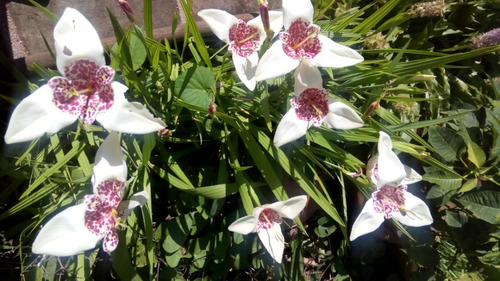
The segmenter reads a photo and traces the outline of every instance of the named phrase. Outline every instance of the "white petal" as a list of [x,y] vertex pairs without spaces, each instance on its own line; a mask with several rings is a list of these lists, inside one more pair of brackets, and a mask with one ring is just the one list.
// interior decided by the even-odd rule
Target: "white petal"
[[257,229],[258,216],[250,215],[241,218],[237,220],[230,225],[229,224],[228,230],[234,232],[239,233],[245,235],[256,231]]
[[45,133],[54,133],[76,121],[79,116],[66,113],[58,109],[52,101],[53,95],[53,91],[48,85],[44,85],[22,100],[17,106],[13,112],[5,135],[5,143],[11,143],[22,142],[32,140],[41,136]]
[[70,8],[66,8],[63,14],[54,29],[54,35],[57,65],[58,70],[64,75],[64,67],[70,62],[79,59],[89,59],[101,66],[105,65],[105,61],[102,44],[96,31],[92,25],[81,13],[74,9]]
[[312,4],[310,0],[282,0],[283,14],[283,23],[285,30],[288,30],[292,22],[300,18],[305,22],[312,23],[313,17],[313,12],[314,12]]
[[94,248],[96,244],[102,237],[96,235],[89,231],[84,222],[85,212],[86,208],[84,204],[80,204],[68,208],[59,213],[47,222],[38,234],[33,243],[32,250],[34,254],[43,254],[55,256],[68,256],[76,254],[82,251]]
[[256,81],[261,81],[281,76],[288,73],[296,68],[299,64],[299,60],[295,60],[290,58],[284,53],[283,48],[282,42],[278,40],[267,50],[260,60],[255,75]]
[[369,199],[365,204],[361,212],[355,221],[352,227],[350,237],[351,242],[360,236],[361,236],[374,231],[383,223],[385,219],[383,213],[377,213],[374,209],[373,203],[373,199]]
[[295,77],[294,92],[298,95],[303,92],[307,88],[314,88],[321,89],[323,88],[322,79],[319,69],[315,66],[312,65],[305,61],[301,61],[298,66],[295,72]]
[[395,183],[398,185],[406,176],[406,172],[404,166],[401,162],[397,156],[392,150],[392,142],[389,136],[384,132],[380,131],[378,146],[378,170],[379,178],[377,182],[377,189],[387,184]]
[[120,203],[118,207],[118,210],[124,210],[124,216],[126,217],[131,213],[133,209],[137,207],[141,207],[146,204],[149,198],[149,194],[145,191],[141,191],[132,195],[129,199],[130,200],[125,200]]
[[92,177],[92,181],[94,188],[94,194],[97,194],[96,188],[99,183],[109,179],[116,179],[125,182],[127,177],[127,169],[123,153],[121,149],[117,132],[111,132],[100,146],[96,154]]
[[335,42],[323,35],[318,36],[322,45],[321,51],[311,60],[311,64],[322,67],[344,67],[353,65],[363,61],[364,59],[359,53],[352,49],[348,47],[342,45]]
[[273,258],[276,262],[281,263],[284,250],[284,238],[282,234],[280,224],[274,223],[272,227],[268,229],[262,229],[258,232],[258,236],[260,240],[268,252]]
[[[246,25],[254,27],[258,30],[259,34],[259,38],[260,44],[262,44],[266,38],[266,32],[265,32],[261,17],[262,16],[258,16],[248,21]],[[259,45],[257,49],[255,50],[259,50],[261,46]]]
[[295,112],[295,109],[291,108],[283,117],[277,127],[273,141],[276,147],[278,147],[298,139],[306,134],[308,128],[311,128],[312,122],[305,121],[298,118]]
[[283,26],[283,12],[279,11],[269,11],[269,15],[270,25],[271,30],[273,30],[274,34],[274,36],[273,37],[278,35]]
[[225,11],[216,9],[206,9],[198,12],[198,16],[200,16],[208,25],[211,30],[218,38],[226,43],[229,43],[229,30],[232,26],[237,24],[238,19],[234,16]]
[[256,69],[258,64],[258,55],[256,51],[247,57],[242,57],[234,53],[232,56],[235,69],[240,79],[245,85],[249,90],[253,91],[256,85],[255,74]]
[[337,129],[352,129],[362,127],[364,123],[357,113],[353,109],[339,101],[334,101],[333,99],[329,99],[328,110],[329,108],[329,112],[324,118],[323,122],[327,127]]
[[303,210],[306,205],[307,201],[307,195],[299,195],[301,196],[296,196],[284,201],[280,201],[267,205],[266,207],[278,212],[280,216],[285,218],[292,219],[298,216],[301,211]]
[[405,192],[404,195],[405,199],[405,203],[406,215],[397,212],[393,213],[393,218],[408,226],[418,227],[433,224],[433,219],[429,209],[425,202],[419,198],[408,192]]
[[410,167],[403,164],[404,168],[405,168],[406,176],[401,182],[401,184],[409,185],[410,184],[418,182],[422,180],[422,176]]
[[113,82],[112,86],[114,93],[114,103],[109,110],[96,116],[96,120],[104,127],[109,130],[113,130],[125,133],[140,134],[144,134],[154,132],[162,129],[166,127],[166,124],[160,119],[156,118],[145,108],[140,103],[134,102],[129,102],[125,99],[124,94],[127,90],[126,86],[118,82]]

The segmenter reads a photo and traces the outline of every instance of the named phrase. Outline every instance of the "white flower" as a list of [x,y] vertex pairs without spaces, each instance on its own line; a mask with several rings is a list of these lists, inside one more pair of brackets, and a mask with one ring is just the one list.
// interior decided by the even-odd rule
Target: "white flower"
[[299,66],[301,74],[296,77],[294,90],[297,97],[290,99],[291,108],[283,117],[276,130],[273,142],[278,147],[295,140],[305,135],[308,129],[312,126],[320,126],[323,122],[328,128],[339,129],[351,129],[360,127],[364,124],[362,120],[353,109],[339,101],[328,97],[328,91],[322,87],[322,80],[318,69],[305,62]]
[[[256,85],[255,72],[259,58],[257,52],[266,38],[266,34],[260,15],[246,23],[225,11],[216,9],[206,9],[200,11],[198,14],[208,25],[217,37],[229,45],[229,50],[232,54],[232,57],[235,69],[240,79],[249,90],[254,90]],[[274,11],[269,11],[270,27],[276,35],[283,25],[282,12]]]
[[366,173],[369,180],[378,188],[388,184],[397,185],[405,184],[406,185],[420,181],[422,178],[418,173],[411,168],[403,164],[392,150],[392,142],[390,138],[386,133],[381,131],[380,134],[378,144],[378,154],[370,159],[367,164]]
[[118,243],[118,230],[121,224],[135,207],[144,205],[150,196],[144,191],[134,194],[129,200],[121,201],[124,193],[127,171],[120,146],[117,133],[113,131],[101,145],[97,152],[92,178],[93,188],[93,194],[85,196],[83,203],[68,208],[57,214],[45,224],[36,237],[32,247],[33,253],[57,256],[69,256],[93,248],[99,240],[103,239],[103,249],[107,252],[113,251]]
[[121,83],[112,81],[115,71],[106,65],[102,45],[96,31],[89,21],[75,9],[67,7],[54,29],[54,35],[57,65],[58,70],[63,76],[52,77],[46,84],[21,101],[14,111],[10,120],[5,137],[6,143],[11,143],[27,141],[40,137],[45,133],[54,133],[76,121],[80,116],[85,124],[91,124],[96,120],[107,129],[128,133],[136,133],[140,134],[158,131],[166,126],[162,120],[155,118],[140,104],[136,102],[129,103],[124,96],[128,88]]
[[367,166],[367,176],[378,189],[372,193],[372,197],[367,201],[361,212],[353,224],[350,237],[351,241],[363,235],[371,232],[375,230],[387,219],[393,218],[406,225],[416,227],[432,224],[433,220],[428,207],[421,199],[407,192],[407,184],[419,181],[422,178],[413,169],[404,166],[392,150],[392,143],[390,138],[385,132],[380,132],[378,147],[378,157],[372,158]]
[[252,215],[246,216],[239,219],[232,223],[228,228],[231,231],[245,235],[253,232],[257,232],[259,238],[265,248],[273,258],[275,260],[279,263],[281,263],[284,250],[284,238],[282,234],[280,225],[283,218],[294,219],[303,209],[307,202],[307,195],[300,195],[284,201],[281,201],[255,208]]
[[257,67],[255,77],[257,81],[261,81],[280,76],[285,74],[293,70],[298,67],[300,63],[307,62],[318,67],[343,67],[350,66],[363,61],[363,57],[351,48],[338,44],[327,37],[319,34],[320,27],[312,23],[313,15],[313,7],[310,0],[283,0],[283,23],[285,31],[281,32],[279,36],[280,40],[274,43],[266,52],[261,59]]

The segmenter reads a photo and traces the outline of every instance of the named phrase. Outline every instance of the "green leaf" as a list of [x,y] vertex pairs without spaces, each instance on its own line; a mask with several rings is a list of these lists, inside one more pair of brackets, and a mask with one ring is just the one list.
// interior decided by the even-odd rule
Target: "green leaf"
[[428,192],[426,196],[427,199],[433,199],[440,198],[446,195],[449,191],[449,189],[443,188],[439,185],[433,185]]
[[494,143],[492,148],[491,149],[488,161],[489,160],[499,161],[500,153],[500,117],[492,110],[486,110],[487,116],[487,121],[492,125],[492,129],[494,133],[493,136]]
[[445,220],[448,225],[452,227],[456,227],[459,228],[463,226],[464,224],[468,222],[468,217],[466,213],[464,212],[458,212],[451,210],[446,210],[446,215]]
[[436,249],[428,245],[424,245],[422,246],[412,246],[407,248],[407,253],[411,260],[427,268],[434,268],[439,262],[440,258]]
[[122,243],[126,241],[125,231],[119,232],[119,241],[121,241],[111,255],[113,269],[121,280],[129,280],[138,281],[142,280],[135,270],[134,266],[131,264],[132,260],[129,254],[126,243]]
[[353,33],[357,33],[364,34],[371,30],[372,29],[379,23],[383,22],[382,19],[393,9],[399,4],[400,0],[392,0],[388,2],[385,5],[380,8],[361,23],[356,26],[352,31]]
[[143,9],[144,25],[146,32],[146,36],[149,38],[153,38],[153,21],[152,0],[144,0],[143,3]]
[[432,170],[434,171],[429,171],[422,176],[423,180],[439,185],[442,188],[450,190],[460,188],[462,184],[462,177],[459,175],[454,174],[441,170]]
[[458,150],[463,144],[463,140],[460,136],[450,129],[443,127],[437,127],[433,128],[429,128],[429,142],[435,149],[436,153],[440,155],[444,160],[448,162],[452,162],[456,160]]
[[175,82],[175,93],[185,102],[192,105],[199,107],[208,109],[210,102],[210,95],[207,90],[214,86],[215,78],[212,72],[208,68],[202,67],[193,67],[179,75]]
[[467,194],[459,198],[458,200],[465,208],[469,210],[477,217],[483,220],[492,224],[500,224],[500,191],[485,190]]
[[186,2],[185,0],[180,0],[181,5],[184,13],[187,25],[193,36],[194,41],[200,55],[207,66],[212,67],[209,55],[202,36],[195,21],[188,3],[192,2],[190,1]]
[[135,33],[131,33],[130,36],[130,45],[129,49],[132,61],[132,68],[134,71],[140,68],[144,63],[147,57],[147,50],[145,45],[144,44],[138,37]]
[[172,254],[179,250],[183,245],[187,238],[191,230],[194,216],[195,215],[191,213],[179,216],[172,220],[167,221],[162,223],[162,229],[169,231],[162,245],[163,248],[167,253]]
[[479,145],[472,141],[471,141],[467,143],[468,160],[469,159],[477,168],[481,168],[484,164],[486,160],[486,156],[484,151],[483,151]]
[[472,179],[467,180],[459,190],[458,192],[466,192],[471,190],[477,187],[478,179],[476,178]]

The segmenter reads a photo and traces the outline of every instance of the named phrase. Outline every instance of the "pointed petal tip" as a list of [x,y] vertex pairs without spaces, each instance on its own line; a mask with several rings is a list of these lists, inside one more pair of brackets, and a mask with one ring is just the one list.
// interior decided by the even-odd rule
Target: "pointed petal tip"
[[279,213],[281,217],[287,218],[289,219],[293,219],[298,216],[305,207],[307,203],[308,199],[307,195],[300,195],[288,199],[284,201],[279,201],[268,205],[267,207]]
[[282,233],[280,224],[274,223],[272,227],[268,229],[262,229],[258,231],[258,236],[261,242],[264,246],[267,251],[276,262],[281,263],[283,255],[284,249],[284,238]]
[[350,240],[352,241],[361,236],[374,231],[383,223],[385,219],[383,214],[377,213],[374,209],[373,203],[373,199],[369,199],[365,204],[362,210],[354,222],[351,229]]
[[230,225],[228,226],[228,230],[234,232],[245,235],[256,231],[257,229],[257,223],[258,219],[254,216],[253,215],[250,215],[243,217],[235,221]]
[[84,217],[86,208],[84,204],[81,204],[69,207],[57,214],[45,224],[36,236],[32,246],[32,252],[36,254],[42,254],[56,256],[70,256],[86,250],[94,248],[96,244],[102,237],[96,235],[89,231],[84,222]]
[[304,136],[312,123],[307,121],[301,120],[297,117],[294,109],[292,108],[285,114],[276,129],[273,141],[274,144],[278,147],[288,143],[296,140]]
[[67,126],[73,123],[77,120],[78,116],[66,113],[57,108],[52,101],[53,95],[52,89],[48,85],[44,85],[23,99],[15,108],[10,118],[4,139],[7,144],[23,142],[32,140],[42,136],[46,133],[55,133]]
[[128,88],[124,85],[118,82],[113,82],[112,87],[114,91],[115,97],[114,103],[108,111],[97,115],[96,120],[104,127],[109,130],[112,130],[124,133],[141,134],[156,132],[165,128],[166,126],[165,122],[159,118],[157,118],[150,113],[148,109],[138,102],[128,102],[125,98],[124,94]]
[[229,30],[233,25],[237,24],[238,19],[234,16],[225,11],[217,9],[205,9],[198,12],[198,16],[204,20],[210,29],[218,38],[226,43],[229,43]]

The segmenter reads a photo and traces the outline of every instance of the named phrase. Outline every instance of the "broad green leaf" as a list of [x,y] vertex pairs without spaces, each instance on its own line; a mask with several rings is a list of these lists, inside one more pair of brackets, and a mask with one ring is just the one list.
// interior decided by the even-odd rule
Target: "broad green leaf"
[[446,195],[449,191],[449,189],[444,188],[439,185],[433,185],[429,190],[426,196],[427,199],[434,199],[442,197]]
[[129,48],[132,61],[132,68],[134,71],[138,69],[143,65],[147,57],[147,51],[146,47],[143,42],[138,37],[135,33],[131,33],[130,36],[130,46]]
[[122,241],[118,245],[116,249],[112,252],[111,257],[113,269],[121,280],[127,280],[138,281],[142,280],[136,271],[132,264],[132,260],[129,254],[126,243],[122,243],[126,240],[125,231],[119,232],[119,241]]
[[451,210],[446,210],[446,215],[445,220],[448,225],[452,227],[456,227],[459,228],[463,226],[463,224],[467,223],[468,219],[468,217],[466,213],[464,212],[458,212]]
[[428,135],[429,133],[429,142],[434,148],[437,154],[439,154],[446,162],[451,162],[455,161],[457,156],[457,152],[463,144],[463,140],[460,136],[450,129],[445,127],[437,127],[433,128],[429,128]]
[[431,171],[427,172],[422,176],[423,180],[439,185],[442,188],[450,190],[460,188],[462,184],[462,178],[460,175],[456,175],[442,170],[433,170],[435,171]]
[[492,224],[500,224],[500,191],[486,190],[467,194],[459,198],[458,200],[465,208],[469,210],[477,217],[483,220]]
[[194,106],[208,109],[210,102],[210,95],[207,90],[214,86],[215,78],[212,72],[208,68],[202,67],[192,67],[187,70],[179,75],[175,82],[175,93],[185,102]]
[[491,149],[490,154],[488,160],[492,160],[496,159],[496,161],[499,161],[500,153],[500,118],[498,114],[497,114],[492,110],[486,110],[487,116],[487,120],[492,124],[493,136],[494,143],[492,148]]
[[477,168],[481,168],[484,164],[486,160],[486,156],[484,152],[479,145],[472,141],[472,140],[467,142],[467,146],[468,158]]
[[470,179],[466,181],[458,191],[458,192],[462,192],[461,193],[469,191],[477,187],[478,181],[478,179],[476,178],[472,179]]
[[174,219],[167,221],[163,222],[161,228],[167,231],[166,237],[162,245],[163,249],[168,253],[172,254],[179,250],[184,244],[191,230],[194,216],[193,212],[183,215],[179,216]]

